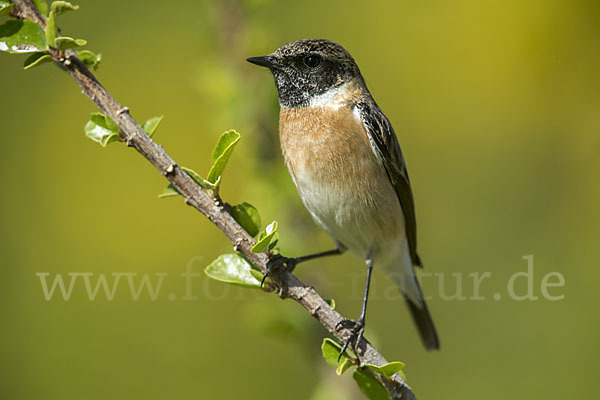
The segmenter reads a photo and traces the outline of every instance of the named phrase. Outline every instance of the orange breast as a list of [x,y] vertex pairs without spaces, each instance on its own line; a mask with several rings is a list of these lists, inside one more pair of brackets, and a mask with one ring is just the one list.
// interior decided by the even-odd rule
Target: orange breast
[[305,205],[319,224],[338,241],[357,252],[367,251],[374,241],[404,235],[404,223],[398,199],[380,162],[372,151],[367,134],[361,121],[355,116],[351,107],[343,105],[339,107],[307,107],[292,109],[282,108],[280,116],[280,140],[285,161]]
[[380,172],[373,168],[378,162],[370,147],[369,140],[361,122],[356,119],[348,107],[342,107],[336,109],[304,107],[295,109],[282,109],[280,117],[280,137],[282,149],[287,165],[293,175],[300,173],[309,173],[313,179],[327,183],[333,183],[338,182],[342,185],[352,185],[358,177],[363,179],[374,178],[367,175]]

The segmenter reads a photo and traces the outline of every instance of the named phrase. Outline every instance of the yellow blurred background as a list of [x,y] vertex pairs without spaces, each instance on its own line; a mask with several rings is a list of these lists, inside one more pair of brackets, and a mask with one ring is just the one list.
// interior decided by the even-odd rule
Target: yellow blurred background
[[[243,135],[223,177],[222,197],[230,203],[251,202],[260,210],[264,224],[278,219],[281,253],[292,256],[331,248],[331,240],[315,226],[301,204],[279,154],[276,92],[270,73],[244,62],[247,57],[267,54],[290,40],[320,36],[340,43],[354,55],[377,102],[393,123],[407,160],[416,198],[420,251],[425,267],[423,283],[442,341],[440,353],[425,353],[402,301],[396,297],[390,280],[377,270],[369,306],[367,334],[390,360],[405,361],[408,381],[420,399],[593,398],[598,367],[600,318],[595,295],[600,278],[598,239],[600,225],[598,167],[600,116],[600,2],[543,0],[391,2],[330,1],[277,2],[272,0],[182,1],[158,4],[112,1],[80,2],[80,10],[58,18],[64,35],[88,39],[88,48],[104,55],[96,77],[141,122],[158,114],[166,117],[154,138],[181,164],[206,173],[212,149],[220,133],[234,127]],[[219,254],[232,252],[231,246],[215,227],[179,199],[157,199],[167,181],[134,151],[116,143],[104,149],[84,136],[83,126],[95,108],[67,74],[50,65],[23,72],[23,57],[1,53],[0,57],[2,132],[1,166],[2,275],[0,281],[1,353],[0,397],[7,399],[346,399],[363,398],[348,374],[339,379],[320,357],[320,343],[326,333],[297,305],[257,291],[228,286],[201,276],[193,277],[191,299],[183,274],[188,266],[197,274]],[[338,310],[348,317],[358,317],[364,274],[363,262],[348,255],[299,266],[297,275],[336,301]],[[92,283],[100,274],[133,273],[137,283],[145,273],[155,285],[159,274],[166,274],[155,301],[145,291],[134,301],[123,277],[111,302],[101,292],[91,301],[80,279],[66,302],[58,292],[47,302],[38,273],[47,273],[49,285],[57,274],[93,273]],[[533,255],[533,300],[518,301],[510,297],[506,288],[512,275],[525,271]],[[544,298],[541,287],[545,275],[560,272],[566,284],[547,289],[551,296],[565,297],[555,301]],[[470,274],[489,272],[476,301]],[[459,276],[465,300],[450,299]],[[528,289],[525,277],[516,279],[515,291],[522,296]]]

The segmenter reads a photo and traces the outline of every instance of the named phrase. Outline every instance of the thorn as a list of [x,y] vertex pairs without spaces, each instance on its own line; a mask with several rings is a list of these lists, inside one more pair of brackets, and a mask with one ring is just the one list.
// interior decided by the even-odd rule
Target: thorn
[[126,146],[128,147],[132,147],[134,146],[133,142],[133,138],[134,137],[130,136],[126,139]]
[[70,59],[64,59],[63,64],[67,67],[71,65],[72,63]]
[[187,205],[191,205],[191,199],[189,197],[185,197],[184,200],[185,204]]
[[130,110],[129,109],[126,105],[125,107],[123,107],[117,111],[116,115],[118,116],[126,112],[129,113]]

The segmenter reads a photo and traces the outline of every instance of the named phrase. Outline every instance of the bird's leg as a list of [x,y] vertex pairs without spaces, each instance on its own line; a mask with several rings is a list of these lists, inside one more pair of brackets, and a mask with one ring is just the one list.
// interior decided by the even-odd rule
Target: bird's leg
[[268,276],[271,272],[273,270],[280,267],[284,267],[288,272],[292,272],[299,263],[310,260],[327,256],[343,254],[344,248],[338,248],[322,252],[307,255],[299,257],[288,258],[278,254],[271,256],[267,264],[267,270],[263,277],[261,283],[261,287]]
[[339,255],[343,253],[343,250],[339,248],[335,248],[335,249],[307,255],[290,259],[289,258],[286,260],[293,260],[293,265],[292,263],[291,270],[289,264],[288,267],[289,271],[292,272],[296,265],[299,263],[310,260],[323,257],[335,255]]
[[345,319],[341,321],[336,325],[336,329],[338,329],[348,322],[351,322],[353,325],[350,336],[345,341],[338,357],[338,363],[342,355],[346,350],[351,342],[354,342],[353,347],[356,354],[356,347],[360,342],[364,333],[366,312],[367,303],[372,271],[373,267],[372,258],[368,258],[366,261],[367,269],[367,273],[365,290],[363,300],[361,313],[357,321],[355,322]]

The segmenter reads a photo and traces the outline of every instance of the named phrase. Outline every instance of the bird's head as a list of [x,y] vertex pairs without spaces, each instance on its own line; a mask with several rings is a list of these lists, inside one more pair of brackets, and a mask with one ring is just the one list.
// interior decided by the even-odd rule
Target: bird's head
[[291,108],[306,106],[316,96],[321,95],[352,80],[361,76],[358,67],[350,54],[340,45],[325,39],[303,39],[288,43],[278,49],[273,53],[266,56],[248,58],[247,61],[270,69],[274,77],[278,92],[280,105]]

